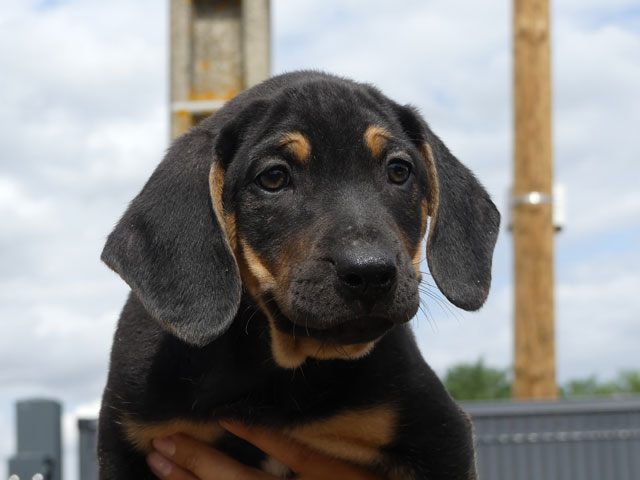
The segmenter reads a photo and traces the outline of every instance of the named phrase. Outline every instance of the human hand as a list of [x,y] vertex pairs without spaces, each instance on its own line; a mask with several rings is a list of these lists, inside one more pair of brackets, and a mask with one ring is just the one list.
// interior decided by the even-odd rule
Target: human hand
[[[247,466],[206,444],[181,434],[177,434],[167,437],[153,439],[153,446],[155,451],[147,456],[147,463],[155,475],[164,480],[276,480],[277,477]],[[267,454],[277,459],[297,474],[295,478],[301,480],[325,480],[329,479],[354,480],[384,480],[363,468],[353,465],[315,451],[283,435],[262,428],[252,427],[234,422],[222,421],[221,425],[231,433],[253,444]]]

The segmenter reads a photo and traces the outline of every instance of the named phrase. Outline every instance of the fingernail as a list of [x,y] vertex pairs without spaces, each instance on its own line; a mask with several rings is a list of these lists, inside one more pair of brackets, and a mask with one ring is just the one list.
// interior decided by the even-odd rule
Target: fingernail
[[230,420],[226,419],[224,420],[220,420],[219,423],[223,428],[232,427],[230,428],[236,427],[240,427],[247,426],[236,420]]
[[153,452],[147,456],[147,462],[152,471],[156,474],[161,477],[166,477],[171,473],[172,467],[172,463],[157,452]]
[[176,453],[176,447],[175,443],[171,437],[160,437],[152,439],[152,444],[154,448],[159,452],[166,456],[171,457]]

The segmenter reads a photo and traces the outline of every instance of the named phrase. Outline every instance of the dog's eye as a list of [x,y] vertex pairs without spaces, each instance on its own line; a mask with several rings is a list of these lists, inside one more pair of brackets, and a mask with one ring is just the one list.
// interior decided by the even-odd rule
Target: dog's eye
[[401,184],[405,183],[408,179],[410,175],[411,171],[411,166],[408,162],[401,160],[393,160],[388,164],[387,171],[388,177],[391,182],[397,184]]
[[273,167],[256,176],[256,183],[265,190],[270,191],[277,191],[286,187],[290,182],[290,177],[288,171],[282,167]]

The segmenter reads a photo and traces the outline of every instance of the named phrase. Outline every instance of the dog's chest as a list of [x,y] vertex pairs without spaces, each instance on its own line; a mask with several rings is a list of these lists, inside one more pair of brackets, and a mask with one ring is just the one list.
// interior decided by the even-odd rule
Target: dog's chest
[[[393,441],[396,424],[396,410],[388,405],[381,405],[357,410],[346,410],[323,419],[308,422],[289,427],[282,428],[282,432],[317,451],[345,460],[364,465],[379,465],[383,460],[382,447]],[[181,419],[162,422],[154,422],[124,421],[123,426],[129,441],[138,449],[146,453],[151,452],[151,439],[178,433],[183,433],[205,442],[215,443],[223,439],[224,431],[216,422],[198,422]],[[283,470],[276,461],[268,458],[263,463],[263,468],[274,474],[282,474]]]

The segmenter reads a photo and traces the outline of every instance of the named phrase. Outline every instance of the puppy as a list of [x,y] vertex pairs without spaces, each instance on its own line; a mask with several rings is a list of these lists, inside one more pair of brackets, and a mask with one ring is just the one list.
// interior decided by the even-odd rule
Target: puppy
[[391,479],[475,479],[476,475],[471,424],[422,358],[407,324],[419,307],[421,244],[427,230],[427,259],[432,278],[449,302],[468,311],[483,305],[490,287],[492,254],[499,228],[499,215],[485,190],[412,108],[395,103],[371,86],[316,72],[295,72],[272,78],[230,100],[225,107],[177,139],[109,237],[101,257],[132,289],[117,326],[99,423],[100,479],[152,479],[144,460],[154,437],[183,432],[206,442],[256,468],[273,471],[274,460],[218,426],[219,419],[233,419],[283,432],[312,448],[369,468]]

